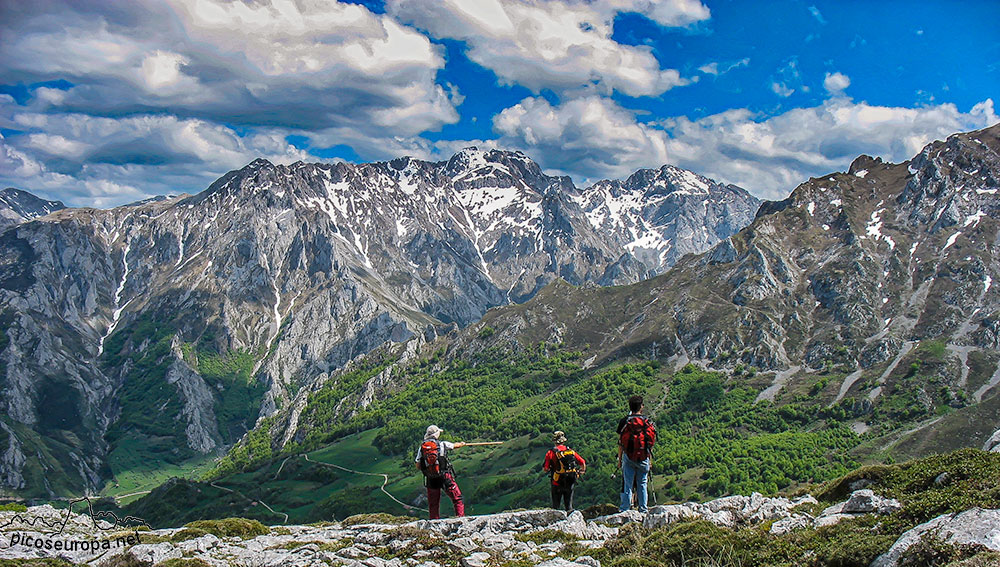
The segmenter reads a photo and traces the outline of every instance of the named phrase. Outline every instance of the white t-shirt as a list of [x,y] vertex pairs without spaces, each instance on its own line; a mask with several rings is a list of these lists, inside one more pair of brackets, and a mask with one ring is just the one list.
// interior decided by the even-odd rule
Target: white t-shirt
[[[438,443],[440,456],[444,457],[448,450],[454,449],[454,443],[448,441],[434,440]],[[415,461],[417,463],[419,463],[421,459],[421,450],[419,446],[416,454]],[[433,439],[429,438],[424,440],[425,442]]]

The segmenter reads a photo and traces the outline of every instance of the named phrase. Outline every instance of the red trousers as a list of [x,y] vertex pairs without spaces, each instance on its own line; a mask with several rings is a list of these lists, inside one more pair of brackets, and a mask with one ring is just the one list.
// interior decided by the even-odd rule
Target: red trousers
[[[456,516],[461,517],[465,516],[464,504],[461,492],[450,471],[444,475],[443,489],[447,495],[452,500],[456,512]],[[440,519],[440,510],[439,512],[442,488],[433,488],[428,482],[427,490],[429,511],[429,519]]]

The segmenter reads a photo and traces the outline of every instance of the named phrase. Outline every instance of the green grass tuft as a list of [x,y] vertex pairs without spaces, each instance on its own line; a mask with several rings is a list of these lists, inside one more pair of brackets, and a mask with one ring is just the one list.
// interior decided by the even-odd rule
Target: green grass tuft
[[552,529],[542,529],[544,530],[515,534],[514,539],[521,542],[530,542],[540,544],[553,542],[570,543],[578,541],[580,538],[560,530]]
[[341,526],[350,526],[366,524],[381,524],[396,525],[408,523],[417,520],[417,518],[404,516],[397,516],[385,513],[370,513],[368,514],[358,514],[348,517],[341,521]]

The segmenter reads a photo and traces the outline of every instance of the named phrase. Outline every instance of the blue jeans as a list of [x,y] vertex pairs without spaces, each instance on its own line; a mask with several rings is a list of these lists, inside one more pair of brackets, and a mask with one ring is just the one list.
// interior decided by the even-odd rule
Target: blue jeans
[[648,457],[642,461],[636,462],[623,455],[622,462],[622,467],[624,483],[624,489],[621,496],[621,500],[620,511],[626,511],[630,509],[632,499],[633,483],[637,484],[637,497],[638,511],[644,513],[647,511],[647,487],[648,475],[650,468],[650,460]]

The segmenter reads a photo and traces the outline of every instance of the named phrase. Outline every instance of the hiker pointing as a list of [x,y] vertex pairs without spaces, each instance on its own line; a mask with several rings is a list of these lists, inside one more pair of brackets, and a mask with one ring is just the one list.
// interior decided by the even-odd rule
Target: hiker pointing
[[427,428],[423,441],[418,450],[415,459],[416,467],[423,472],[427,491],[429,514],[429,519],[436,519],[440,518],[439,508],[442,488],[453,503],[457,517],[465,516],[464,504],[461,492],[455,480],[454,471],[449,461],[448,454],[451,450],[463,447],[467,443],[459,442],[455,443],[439,440],[441,429],[435,425],[431,425]]
[[638,511],[644,514],[647,510],[647,491],[652,451],[656,438],[656,430],[652,420],[642,414],[644,409],[643,398],[639,396],[632,396],[629,400],[630,414],[619,422],[617,432],[619,436],[618,459],[618,467],[622,469],[624,484],[621,500],[620,511],[630,510],[634,484],[636,489]]
[[586,463],[583,457],[566,446],[567,439],[563,431],[555,431],[552,439],[554,446],[546,454],[543,469],[551,474],[551,495],[553,508],[559,509],[561,501],[565,503],[565,510],[570,513],[573,508],[573,494],[576,481],[586,472]]

